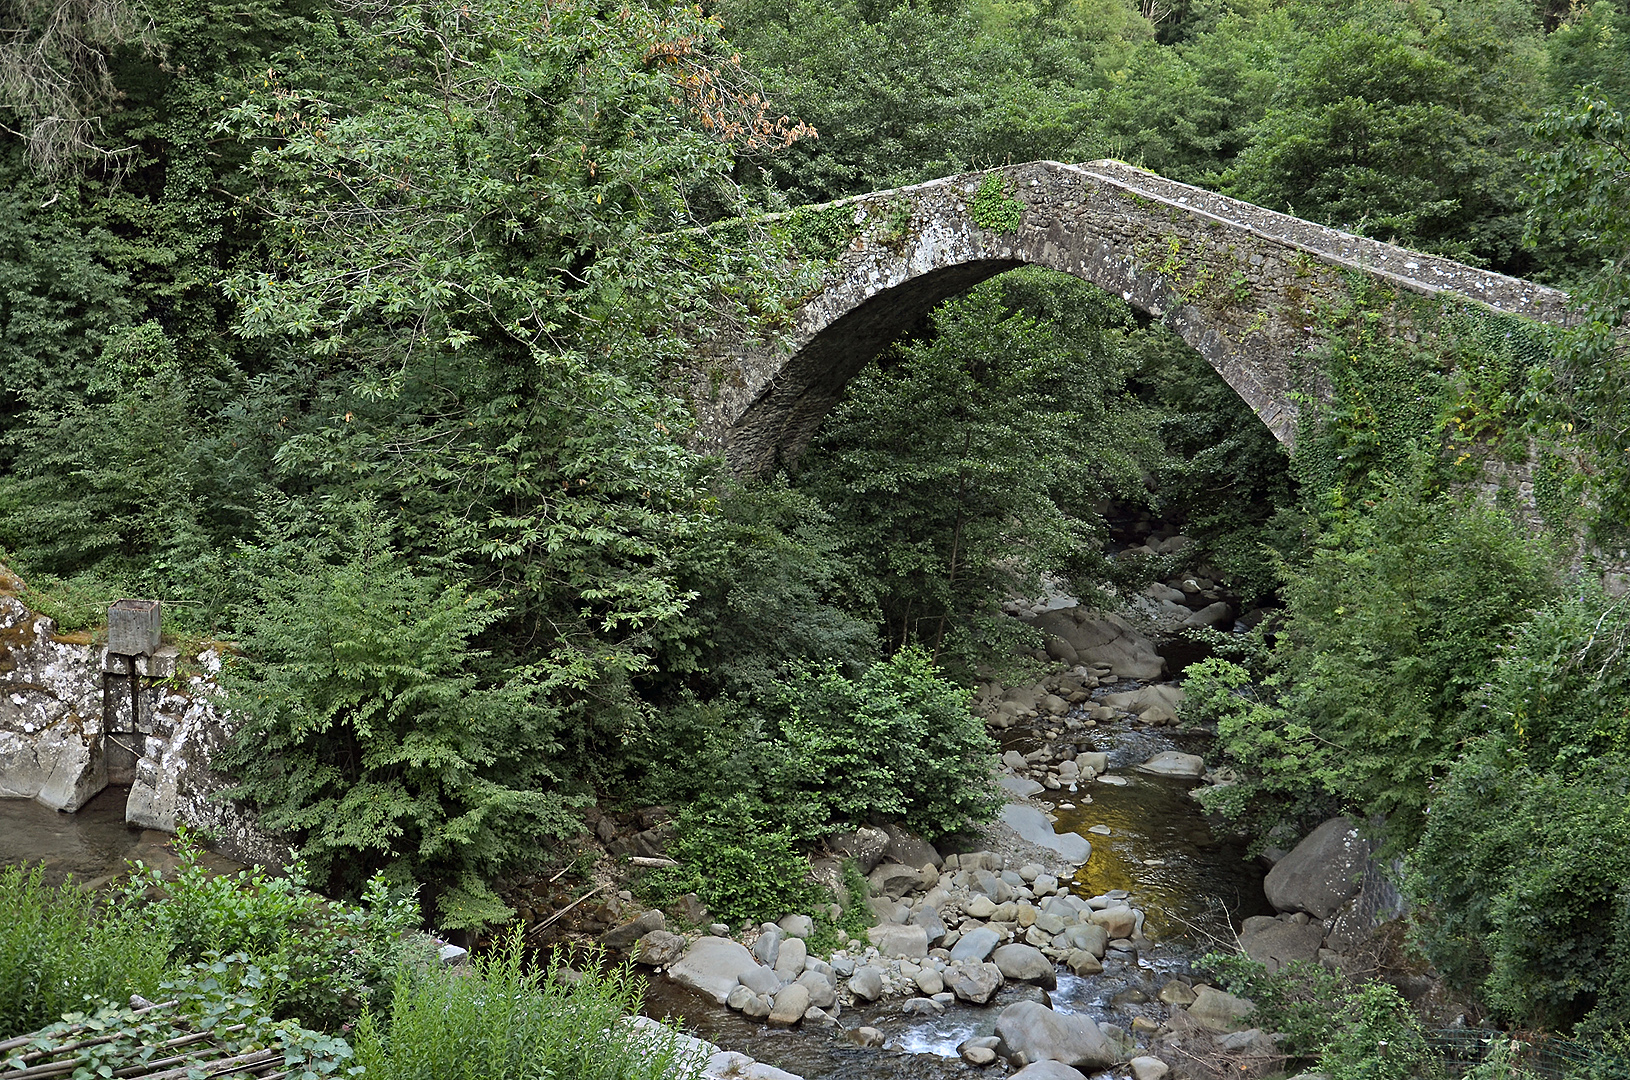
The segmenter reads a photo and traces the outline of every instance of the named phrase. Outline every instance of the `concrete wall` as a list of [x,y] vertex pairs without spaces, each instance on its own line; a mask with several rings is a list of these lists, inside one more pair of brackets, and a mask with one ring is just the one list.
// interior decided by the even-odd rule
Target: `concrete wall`
[[228,782],[209,768],[210,753],[229,735],[229,723],[219,707],[219,691],[211,677],[220,670],[220,655],[212,647],[183,662],[174,647],[138,661],[139,692],[133,720],[130,684],[122,658],[112,660],[105,716],[103,672],[111,667],[105,648],[75,636],[58,635],[53,621],[30,610],[13,594],[20,583],[0,567],[0,797],[28,797],[66,813],[76,810],[112,782],[131,784],[125,819],[132,825],[172,832],[181,824],[208,832],[216,849],[241,862],[281,867],[289,858],[289,845],[259,831],[244,808],[211,797]]

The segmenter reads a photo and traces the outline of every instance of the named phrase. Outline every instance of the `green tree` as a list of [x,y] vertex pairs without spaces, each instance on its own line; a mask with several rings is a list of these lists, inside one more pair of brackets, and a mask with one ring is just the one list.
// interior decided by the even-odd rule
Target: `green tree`
[[297,837],[317,880],[355,892],[374,871],[384,869],[398,882],[426,882],[443,926],[474,927],[508,915],[486,882],[535,858],[539,841],[568,834],[578,826],[567,811],[579,801],[560,769],[559,710],[549,703],[545,677],[537,670],[500,667],[471,642],[503,615],[494,595],[415,571],[395,549],[378,515],[361,510],[341,526],[298,539],[299,532],[249,558],[247,571],[259,581],[253,607],[243,618],[242,654],[222,674],[236,730],[217,760],[241,780],[232,793],[259,808],[263,827]]
[[1484,730],[1474,699],[1503,643],[1502,628],[1514,627],[1551,594],[1551,562],[1547,550],[1521,532],[1504,511],[1467,499],[1424,495],[1394,479],[1361,504],[1346,509],[1318,534],[1305,563],[1287,572],[1285,623],[1273,647],[1267,678],[1255,702],[1240,695],[1252,681],[1238,666],[1214,660],[1190,673],[1195,713],[1217,719],[1223,751],[1253,771],[1255,779],[1239,787],[1213,789],[1207,803],[1241,812],[1254,797],[1264,803],[1249,810],[1270,825],[1275,812],[1340,808],[1386,817],[1389,840],[1406,847],[1424,828],[1429,794],[1457,758],[1463,742]]
[[1584,318],[1559,344],[1553,366],[1538,380],[1539,402],[1549,408],[1552,439],[1560,445],[1579,444],[1586,453],[1576,463],[1600,505],[1599,525],[1606,534],[1620,533],[1630,517],[1630,463],[1623,449],[1630,443],[1630,354],[1622,325],[1630,311],[1630,289],[1625,272],[1630,260],[1630,129],[1623,111],[1598,95],[1585,93],[1568,106],[1547,111],[1535,128],[1546,148],[1530,158],[1531,173],[1525,198],[1530,210],[1531,236],[1550,236],[1586,251],[1595,263],[1572,288],[1572,297]]
[[1361,233],[1522,273],[1530,263],[1521,246],[1521,216],[1515,203],[1530,104],[1542,99],[1539,37],[1532,9],[1519,2],[1390,3],[1376,0],[1334,10],[1310,3],[1301,9],[1314,28],[1280,73],[1277,91],[1246,145],[1223,175],[1224,190],[1240,198]]
[[942,306],[932,315],[933,338],[908,343],[850,380],[846,399],[827,420],[801,465],[795,483],[820,498],[853,542],[857,558],[874,586],[891,644],[921,643],[963,670],[1013,641],[1013,623],[999,611],[1010,589],[1037,589],[1042,571],[1072,575],[1102,564],[1095,544],[1096,504],[1108,494],[1141,492],[1142,462],[1156,455],[1146,416],[1124,392],[1102,326],[1126,317],[1120,303],[1064,275],[1028,271],[1006,276]]
[[1499,655],[1478,698],[1487,730],[1449,772],[1436,793],[1421,842],[1408,858],[1408,890],[1419,905],[1418,938],[1435,965],[1461,987],[1482,992],[1505,1016],[1522,1023],[1566,1028],[1585,1018],[1598,1030],[1630,1022],[1626,983],[1630,971],[1630,818],[1630,620],[1622,600],[1610,600],[1592,587],[1540,608]]

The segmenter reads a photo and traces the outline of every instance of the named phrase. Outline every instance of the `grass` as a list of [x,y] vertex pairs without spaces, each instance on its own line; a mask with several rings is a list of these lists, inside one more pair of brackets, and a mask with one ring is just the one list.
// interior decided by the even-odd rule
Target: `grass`
[[601,972],[595,962],[580,965],[589,972],[571,984],[555,977],[565,962],[556,959],[546,971],[526,970],[518,932],[468,969],[405,968],[399,978],[388,1016],[363,1015],[353,1036],[357,1060],[371,1080],[608,1080],[663,1080],[696,1075],[702,1062],[685,1060],[682,1048],[672,1037],[636,1027],[624,1019],[639,1006],[641,982],[627,967]]
[[29,869],[13,866],[0,869],[0,1004],[0,1039],[32,1031],[56,1020],[65,1012],[82,1008],[88,999],[121,1001],[134,992],[152,997],[171,968],[168,958],[168,940],[143,933],[131,920],[98,912],[95,902],[72,879],[57,887],[43,885],[40,866]]

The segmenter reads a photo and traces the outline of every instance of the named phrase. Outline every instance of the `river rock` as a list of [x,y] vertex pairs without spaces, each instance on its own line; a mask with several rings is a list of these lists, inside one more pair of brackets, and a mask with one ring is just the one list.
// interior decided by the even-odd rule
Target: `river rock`
[[668,976],[677,983],[710,997],[718,1004],[724,1004],[730,993],[739,982],[741,973],[758,967],[751,953],[741,944],[732,940],[714,937],[705,937],[697,940],[680,960],[666,967]]
[[1089,922],[1068,926],[1064,933],[1065,940],[1074,948],[1087,951],[1101,960],[1105,954],[1110,935],[1104,926]]
[[830,977],[818,971],[806,971],[795,980],[795,985],[804,986],[808,992],[811,1006],[829,1010],[837,1000],[836,986]]
[[1077,754],[1075,760],[1078,766],[1084,770],[1089,770],[1095,774],[1104,773],[1108,768],[1108,753],[1087,751]]
[[730,1008],[737,1011],[742,1010],[750,1000],[757,996],[753,990],[747,986],[738,984],[727,997],[725,1004]]
[[868,1002],[874,1001],[882,994],[883,988],[882,973],[876,966],[864,965],[857,969],[848,982],[848,987],[855,997]]
[[635,946],[635,958],[638,963],[655,967],[667,966],[677,960],[684,954],[686,942],[684,937],[661,929],[650,931],[639,938]]
[[1037,985],[1050,990],[1057,986],[1056,972],[1052,962],[1032,945],[1013,943],[995,949],[992,959],[1006,980]]
[[1264,879],[1264,892],[1275,909],[1282,912],[1303,911],[1319,919],[1328,918],[1359,891],[1365,866],[1370,856],[1369,843],[1360,837],[1354,824],[1344,816],[1325,821],[1273,867]]
[[974,893],[964,905],[964,912],[970,917],[978,919],[990,919],[999,907],[989,896],[982,893]]
[[631,922],[612,929],[601,936],[600,943],[610,950],[625,950],[650,931],[665,929],[665,917],[660,910],[653,909],[644,912]]
[[1176,979],[1172,979],[1163,985],[1158,994],[1159,1000],[1166,1005],[1185,1007],[1193,1004],[1196,999],[1196,994],[1190,986]]
[[1129,1064],[1134,1080],[1162,1080],[1170,1072],[1170,1066],[1159,1058],[1146,1055],[1132,1058]]
[[799,976],[804,970],[807,958],[807,947],[801,938],[790,938],[782,942],[779,955],[774,967],[775,974],[783,983],[790,982]]
[[1001,933],[988,927],[979,927],[964,934],[951,950],[950,957],[953,962],[962,962],[969,961],[978,962],[986,960],[1001,940]]
[[868,939],[884,957],[922,958],[927,956],[928,939],[926,930],[920,926],[892,924],[871,927],[867,932]]
[[1118,1055],[1098,1024],[1089,1017],[1078,1014],[1061,1014],[1034,1002],[1021,1002],[1005,1008],[997,1020],[996,1031],[1013,1055],[1023,1054],[1027,1060],[1035,1062],[1045,1060],[1061,1062],[1072,1067],[1088,1070],[1106,1068],[1114,1064]]
[[1129,907],[1120,906],[1092,911],[1089,917],[1091,923],[1102,927],[1109,939],[1130,938],[1136,927],[1136,912]]
[[814,931],[813,921],[809,915],[794,913],[785,916],[776,924],[787,936],[806,940]]
[[884,896],[893,900],[897,900],[916,889],[923,883],[920,871],[910,866],[893,862],[885,862],[876,867],[868,876],[870,891],[875,896]]
[[1044,785],[1028,777],[1005,775],[1000,778],[1000,786],[1007,792],[1021,799],[1026,799],[1046,790]]
[[1206,773],[1204,759],[1198,755],[1188,754],[1175,751],[1166,751],[1155,755],[1137,767],[1138,771],[1150,774],[1188,779],[1198,779]]
[[1228,603],[1218,601],[1191,613],[1182,621],[1181,626],[1186,628],[1213,627],[1232,620],[1234,612]]
[[1089,951],[1078,949],[1074,949],[1068,955],[1065,962],[1071,973],[1079,977],[1085,977],[1102,973],[1104,969],[1101,959]]
[[742,985],[747,987],[756,994],[772,995],[780,989],[782,981],[771,968],[755,965],[739,973],[738,977]]
[[1091,855],[1091,845],[1085,838],[1073,832],[1061,834],[1055,833],[1051,823],[1039,809],[1018,803],[1008,803],[1001,810],[1001,820],[1028,842],[1057,852],[1064,858],[1072,863],[1085,863]]
[[760,994],[754,996],[742,1006],[741,1012],[745,1016],[752,1019],[763,1019],[769,1016],[773,1008],[773,998],[769,995]]
[[1218,1033],[1225,1033],[1242,1030],[1248,1026],[1243,1020],[1255,1009],[1251,1002],[1203,984],[1194,988],[1195,1000],[1187,1009],[1189,1016],[1208,1030]]
[[942,992],[944,988],[943,977],[934,967],[925,967],[918,971],[913,980],[921,993],[931,997]]
[[889,835],[881,829],[863,826],[855,830],[836,834],[829,839],[828,846],[833,850],[853,859],[863,875],[871,872],[881,861],[890,843]]
[[894,823],[886,823],[881,827],[890,839],[884,857],[915,868],[930,863],[937,869],[943,866],[943,858],[933,846],[915,834]]
[[1119,616],[1077,607],[1044,612],[1036,618],[1035,626],[1044,634],[1060,638],[1075,651],[1077,662],[1090,666],[1104,665],[1122,678],[1151,679],[1159,677],[1165,671],[1165,664],[1148,638],[1138,633]]
[[1003,984],[1003,977],[999,969],[992,963],[976,963],[952,964],[943,975],[944,982],[957,999],[979,1005],[987,1004]]
[[779,957],[780,946],[785,935],[776,924],[766,923],[761,926],[759,935],[752,947],[752,953],[763,964],[770,967],[775,965]]
[[1057,1061],[1045,1060],[1032,1063],[1012,1074],[1009,1080],[1084,1080],[1083,1073]]
[[780,989],[774,999],[774,1004],[767,1020],[771,1026],[792,1027],[801,1022],[811,1003],[809,988],[797,983],[792,983]]
[[916,925],[923,928],[927,936],[927,941],[930,948],[934,947],[945,938],[947,930],[939,911],[934,905],[925,902],[922,907],[912,913],[907,925]]
[[1291,962],[1315,959],[1323,940],[1323,928],[1315,923],[1298,924],[1288,920],[1265,920],[1266,925],[1260,924],[1242,929],[1239,941],[1241,950],[1253,960],[1263,964],[1271,974]]
[[1100,700],[1101,704],[1117,710],[1126,711],[1142,716],[1158,710],[1162,715],[1175,714],[1184,698],[1184,690],[1173,684],[1161,683],[1142,687],[1134,691],[1104,695]]

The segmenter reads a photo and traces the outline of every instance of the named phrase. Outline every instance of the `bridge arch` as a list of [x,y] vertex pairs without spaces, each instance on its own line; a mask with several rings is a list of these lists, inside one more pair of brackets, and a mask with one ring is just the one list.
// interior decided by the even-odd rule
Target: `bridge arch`
[[1403,291],[1429,296],[1453,292],[1498,310],[1550,322],[1565,321],[1566,296],[1556,290],[1322,226],[1168,180],[1116,161],[1081,165],[1035,162],[866,195],[794,213],[817,213],[844,226],[849,239],[793,318],[788,348],[726,349],[694,386],[700,441],[723,454],[735,472],[755,475],[800,452],[841,395],[845,382],[938,303],[1008,269],[1031,264],[1075,275],[1118,295],[1169,326],[1204,357],[1283,443],[1296,432],[1295,358],[1321,342],[1315,312],[1347,295],[1346,275],[1359,273]]

